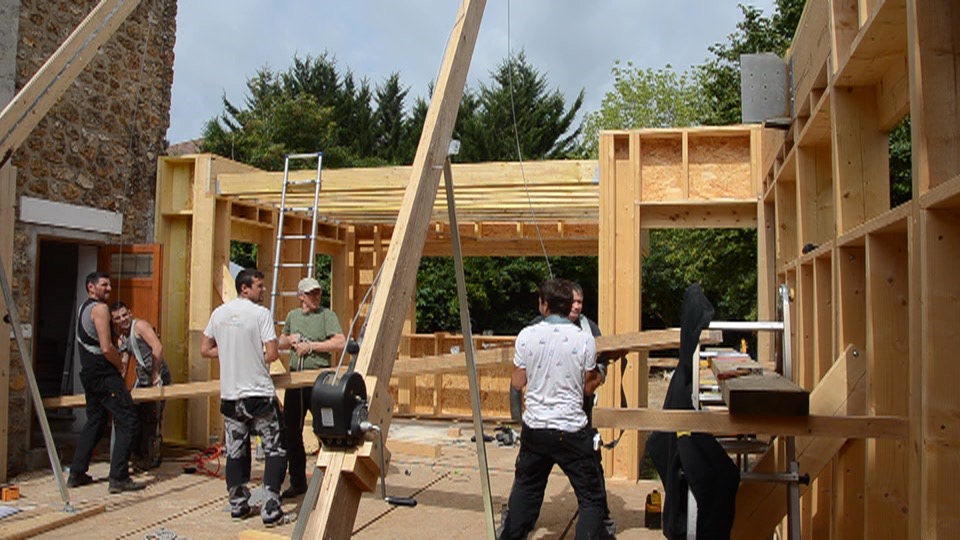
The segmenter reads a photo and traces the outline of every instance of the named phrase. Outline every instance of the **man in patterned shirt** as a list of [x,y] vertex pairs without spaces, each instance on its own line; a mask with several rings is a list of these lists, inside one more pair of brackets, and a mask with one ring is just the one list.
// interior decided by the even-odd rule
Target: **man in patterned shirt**
[[542,322],[524,328],[517,337],[512,386],[517,389],[526,388],[521,444],[516,463],[514,484],[508,504],[510,511],[505,518],[500,539],[524,539],[534,527],[538,518],[548,478],[554,464],[559,465],[572,485],[578,499],[579,517],[576,529],[576,539],[599,538],[602,528],[604,495],[600,469],[594,454],[593,435],[583,408],[584,393],[592,394],[601,381],[601,376],[596,371],[596,344],[591,332],[572,323],[568,318],[574,297],[570,282],[551,278],[539,286],[539,309],[544,318]]

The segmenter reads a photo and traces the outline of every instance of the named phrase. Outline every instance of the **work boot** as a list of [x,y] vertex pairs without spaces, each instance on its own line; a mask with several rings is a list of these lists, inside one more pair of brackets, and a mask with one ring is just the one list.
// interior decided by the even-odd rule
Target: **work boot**
[[281,493],[281,499],[292,499],[304,494],[307,490],[307,485],[301,485],[291,484],[288,488]]
[[263,524],[268,527],[281,524],[284,514],[279,499],[275,498],[269,498],[264,504],[261,510],[261,516]]
[[136,482],[129,478],[122,481],[110,481],[109,490],[109,494],[118,494],[124,492],[139,491],[145,489],[146,485],[145,483]]
[[250,516],[251,512],[251,508],[248,503],[245,501],[241,503],[236,505],[231,505],[231,518],[234,520],[242,520]]
[[67,483],[67,487],[74,488],[90,484],[94,482],[94,480],[89,474],[85,473],[81,473],[75,475],[71,473],[68,478]]

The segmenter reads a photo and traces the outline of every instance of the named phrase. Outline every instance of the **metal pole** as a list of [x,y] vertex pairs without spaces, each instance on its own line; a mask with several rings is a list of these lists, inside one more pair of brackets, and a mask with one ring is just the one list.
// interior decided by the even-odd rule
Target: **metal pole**
[[56,452],[56,448],[45,412],[31,363],[32,353],[26,344],[23,338],[17,310],[4,268],[2,257],[0,257],[0,284],[5,298],[10,321],[29,385],[33,404],[39,419],[49,459],[65,506],[64,511],[73,513],[74,509],[70,503],[62,469]]
[[444,178],[451,235],[452,248],[455,267],[461,322],[466,360],[475,436],[478,458],[487,532],[487,537],[491,540],[495,539],[495,526],[487,460],[483,435],[482,413],[480,409],[480,400],[479,389],[467,300],[460,239],[457,226],[451,164],[448,157],[444,164]]

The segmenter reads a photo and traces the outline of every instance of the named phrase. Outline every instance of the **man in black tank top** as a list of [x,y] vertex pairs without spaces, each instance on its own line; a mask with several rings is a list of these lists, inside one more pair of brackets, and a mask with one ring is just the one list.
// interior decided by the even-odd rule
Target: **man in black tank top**
[[68,487],[78,487],[93,482],[92,477],[87,473],[94,448],[104,433],[108,418],[108,413],[112,414],[117,433],[110,460],[109,493],[143,490],[146,484],[134,482],[130,477],[128,463],[137,420],[134,403],[121,375],[122,363],[118,350],[112,343],[110,327],[110,314],[106,303],[111,291],[109,276],[102,272],[93,272],[87,276],[85,281],[88,297],[79,310],[76,336],[81,365],[80,378],[85,393],[87,421],[81,431],[68,478]]

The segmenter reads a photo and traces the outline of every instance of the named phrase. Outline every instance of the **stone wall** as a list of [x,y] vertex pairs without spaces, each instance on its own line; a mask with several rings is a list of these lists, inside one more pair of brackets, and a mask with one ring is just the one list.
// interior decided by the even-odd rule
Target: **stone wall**
[[[12,163],[18,168],[17,197],[26,196],[123,213],[123,236],[105,239],[112,244],[152,243],[157,159],[167,147],[165,136],[169,123],[177,7],[176,0],[143,0],[14,154]],[[19,9],[19,36],[16,57],[16,87],[22,88],[98,2],[94,0],[22,0]],[[15,351],[11,358],[8,447],[9,473],[14,474],[26,464],[31,414],[22,363]],[[12,286],[17,297],[21,320],[30,322],[36,283],[38,234],[49,236],[50,232],[18,221],[15,232]]]

